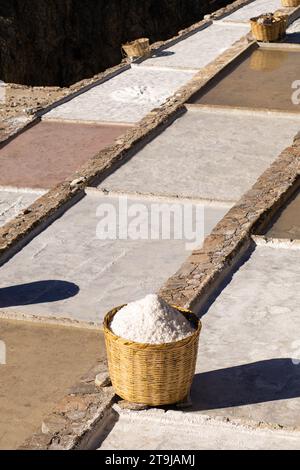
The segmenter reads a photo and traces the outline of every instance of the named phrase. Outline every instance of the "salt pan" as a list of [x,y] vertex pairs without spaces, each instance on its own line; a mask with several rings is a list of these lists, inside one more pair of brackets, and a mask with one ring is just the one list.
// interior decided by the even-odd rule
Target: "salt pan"
[[120,310],[114,317],[110,326],[113,333],[125,339],[140,343],[153,344],[162,344],[181,340],[193,334],[195,330],[191,324],[184,316],[181,312],[170,306],[162,299],[156,295],[148,295],[143,299],[129,304]]

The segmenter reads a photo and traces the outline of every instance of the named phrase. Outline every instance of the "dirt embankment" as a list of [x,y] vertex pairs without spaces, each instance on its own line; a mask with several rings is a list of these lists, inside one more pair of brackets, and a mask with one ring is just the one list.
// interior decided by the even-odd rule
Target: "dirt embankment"
[[85,78],[90,77],[121,61],[121,44],[127,41],[146,36],[154,42],[173,36],[180,30],[202,19],[203,15],[233,2],[225,0],[61,0],[0,0],[0,79],[10,82],[34,86],[67,86]]

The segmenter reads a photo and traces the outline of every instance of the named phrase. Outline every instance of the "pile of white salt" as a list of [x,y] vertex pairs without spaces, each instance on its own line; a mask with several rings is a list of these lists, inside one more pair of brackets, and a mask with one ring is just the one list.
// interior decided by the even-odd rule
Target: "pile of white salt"
[[110,326],[113,333],[125,339],[140,343],[155,344],[162,344],[181,340],[193,334],[195,330],[192,325],[181,312],[170,306],[162,299],[156,295],[149,295],[143,299],[129,304],[118,312],[114,317]]

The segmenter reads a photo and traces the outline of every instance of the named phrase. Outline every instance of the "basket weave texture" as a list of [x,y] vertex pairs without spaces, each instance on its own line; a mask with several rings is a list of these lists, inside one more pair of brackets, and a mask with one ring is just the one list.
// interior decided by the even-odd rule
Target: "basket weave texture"
[[141,38],[123,45],[122,48],[128,57],[131,58],[138,57],[142,57],[148,54],[149,54],[150,50],[150,45],[149,47],[150,42],[148,38]]
[[281,0],[282,6],[287,7],[296,7],[300,5],[300,0]]
[[280,23],[279,34],[279,38],[283,38],[285,37],[288,25],[288,17],[287,15],[283,15],[281,16],[277,16],[278,19],[279,17]]
[[282,21],[279,17],[276,21],[271,24],[261,24],[257,23],[256,19],[252,19],[250,20],[252,32],[254,36],[257,41],[268,42],[276,41],[279,39],[281,30],[282,22]]
[[152,406],[168,405],[177,403],[184,400],[189,394],[194,376],[198,351],[199,336],[202,326],[200,320],[191,312],[182,308],[174,307],[186,316],[195,328],[195,332],[187,338],[180,341],[158,345],[137,343],[126,340],[117,336],[111,331],[110,326],[113,317],[123,306],[111,310],[106,316],[104,322],[104,331],[110,377],[116,393],[122,398],[130,402]]

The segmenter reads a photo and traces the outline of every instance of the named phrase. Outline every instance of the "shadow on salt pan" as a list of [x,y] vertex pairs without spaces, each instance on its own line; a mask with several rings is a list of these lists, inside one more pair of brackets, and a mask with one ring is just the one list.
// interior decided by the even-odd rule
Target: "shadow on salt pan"
[[156,52],[158,53],[153,54],[153,57],[166,57],[175,55],[175,52],[167,51],[163,50],[161,51]]
[[5,308],[19,306],[59,301],[76,296],[79,292],[79,287],[75,284],[70,282],[57,280],[48,280],[44,281],[34,282],[4,288],[0,288],[0,308]]
[[288,33],[286,37],[283,42],[287,43],[300,44],[300,33]]
[[192,397],[193,407],[190,411],[201,410],[209,410],[242,406],[258,403],[290,399],[300,397],[300,373],[299,360],[288,358],[275,358],[217,370],[198,374],[195,377],[192,392]]

